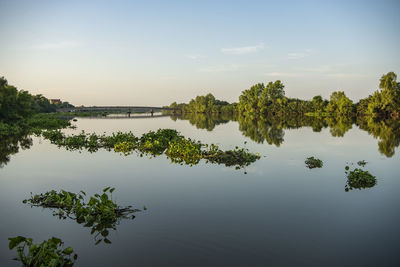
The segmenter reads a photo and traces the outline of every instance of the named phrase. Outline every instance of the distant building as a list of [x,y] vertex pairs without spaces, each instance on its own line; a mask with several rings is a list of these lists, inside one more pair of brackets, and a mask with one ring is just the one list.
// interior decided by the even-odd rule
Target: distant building
[[59,99],[49,99],[50,103],[53,104],[62,104],[62,101]]

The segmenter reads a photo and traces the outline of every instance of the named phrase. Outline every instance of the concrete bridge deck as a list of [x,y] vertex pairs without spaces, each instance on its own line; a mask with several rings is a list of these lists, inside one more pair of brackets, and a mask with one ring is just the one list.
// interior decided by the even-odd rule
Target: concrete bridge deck
[[82,107],[64,108],[57,109],[57,112],[91,112],[102,111],[106,112],[107,111],[119,111],[129,113],[143,113],[150,112],[148,113],[159,112],[165,110],[172,110],[177,111],[180,109],[172,108],[159,107],[137,106],[94,106],[88,107],[80,106]]

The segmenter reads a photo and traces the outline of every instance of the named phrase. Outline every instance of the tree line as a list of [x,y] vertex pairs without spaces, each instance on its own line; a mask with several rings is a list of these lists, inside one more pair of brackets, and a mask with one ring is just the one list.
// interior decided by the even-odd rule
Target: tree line
[[356,103],[349,99],[343,91],[336,91],[332,93],[329,100],[324,99],[319,95],[315,96],[310,100],[304,100],[296,98],[285,97],[284,84],[279,80],[265,84],[259,83],[246,90],[242,91],[238,103],[229,103],[225,101],[217,100],[211,93],[204,96],[198,96],[187,104],[183,103],[178,104],[175,102],[168,107],[173,108],[177,108],[183,113],[238,113],[244,115],[299,115],[303,114],[317,116],[351,116],[362,115],[371,116],[377,118],[396,118],[400,117],[400,84],[397,80],[397,76],[393,71],[381,76],[379,89],[369,96]]
[[18,90],[15,86],[9,85],[7,81],[4,77],[0,77],[0,122],[7,123],[11,123],[19,121],[38,113],[46,113],[55,112],[57,108],[66,107],[74,107],[70,104],[68,102],[64,102],[56,104],[50,103],[49,99],[40,94],[36,95],[31,95],[28,91],[22,90]]

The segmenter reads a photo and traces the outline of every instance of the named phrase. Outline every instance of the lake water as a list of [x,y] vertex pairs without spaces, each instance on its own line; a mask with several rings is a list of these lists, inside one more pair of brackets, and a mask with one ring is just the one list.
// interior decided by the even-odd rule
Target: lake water
[[[34,137],[32,146],[10,156],[10,161],[0,169],[0,266],[19,266],[18,262],[12,261],[16,251],[9,251],[7,238],[20,235],[33,238],[37,243],[56,235],[79,254],[76,266],[400,266],[400,174],[399,127],[383,133],[381,129],[364,130],[355,124],[338,122],[331,125],[285,123],[277,124],[266,121],[232,121],[228,119],[156,117],[123,119],[78,118],[76,130],[68,129],[67,133],[89,132],[108,133],[119,131],[131,131],[138,135],[160,128],[175,128],[185,136],[207,143],[214,143],[227,150],[236,146],[248,148],[252,152],[260,152],[261,159],[242,170],[202,162],[194,166],[173,164],[164,156],[153,158],[132,155],[126,156],[102,150],[95,153],[72,151],[57,147],[42,138]],[[73,192],[85,191],[91,196],[108,186],[116,187],[113,198],[121,206],[132,205],[138,208],[146,206],[147,210],[137,213],[135,220],[122,220],[115,231],[111,229],[109,237],[113,244],[95,244],[94,236],[90,234],[90,230],[71,220],[60,220],[48,210],[23,204],[22,200],[33,194],[62,189]],[[377,177],[377,184],[371,188],[345,192],[345,165],[354,168],[360,159],[369,162],[364,168]],[[304,160],[311,155],[324,161],[322,169],[307,169]]]

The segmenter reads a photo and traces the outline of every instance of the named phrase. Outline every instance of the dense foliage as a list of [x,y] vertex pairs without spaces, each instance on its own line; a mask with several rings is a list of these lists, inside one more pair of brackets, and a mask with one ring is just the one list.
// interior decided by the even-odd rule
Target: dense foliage
[[304,100],[286,97],[283,83],[279,80],[265,84],[261,83],[256,84],[241,93],[238,103],[230,104],[226,102],[215,99],[213,95],[209,94],[205,96],[198,96],[187,104],[183,104],[172,103],[169,107],[179,109],[183,114],[188,113],[238,113],[243,116],[292,115],[328,116],[341,117],[352,117],[357,115],[368,115],[381,118],[398,118],[400,115],[400,83],[397,82],[397,77],[395,73],[389,72],[380,79],[380,86],[381,91],[377,91],[372,95],[354,104],[352,100],[347,97],[343,91],[337,91],[332,93],[329,101],[324,99],[319,95],[315,96],[310,100]]
[[209,113],[207,114],[214,113],[234,113],[236,104],[230,104],[227,102],[216,99],[211,93],[204,96],[198,96],[197,95],[195,99],[191,99],[188,104],[182,103],[178,104],[175,102],[168,107],[172,108],[176,108],[180,109],[181,113]]
[[26,238],[22,236],[18,236],[13,238],[9,238],[9,249],[12,250],[16,248],[17,252],[17,256],[16,260],[21,262],[23,266],[32,267],[52,266],[57,267],[63,267],[72,266],[77,258],[77,254],[75,254],[72,247],[67,247],[64,249],[62,249],[63,243],[61,239],[54,237],[44,241],[39,244],[34,244],[32,238]]
[[126,218],[134,218],[133,214],[141,210],[137,209],[133,209],[129,206],[123,208],[118,206],[112,199],[112,194],[115,188],[106,187],[101,194],[96,194],[90,198],[86,203],[85,201],[86,193],[82,191],[79,193],[73,193],[62,190],[58,192],[54,190],[40,194],[31,196],[31,198],[24,200],[23,203],[27,203],[33,206],[37,206],[45,208],[49,208],[54,210],[53,215],[57,216],[61,219],[69,218],[86,227],[91,227],[91,234],[93,234],[97,245],[102,241],[107,244],[112,243],[107,237],[109,234],[109,229],[115,229],[120,220]]
[[390,118],[388,117],[396,118],[400,118],[400,84],[397,80],[397,76],[394,72],[390,72],[381,77],[379,85],[380,90],[376,91],[371,95],[364,99],[360,100],[357,107],[357,112],[361,114],[372,115],[370,116],[381,118]]
[[55,112],[57,107],[69,107],[73,106],[66,102],[58,104],[51,104],[48,99],[41,95],[32,95],[28,92],[23,90],[18,90],[15,86],[9,85],[7,81],[4,77],[0,77],[0,122],[13,122],[24,119],[34,114],[38,113],[42,113]]
[[[43,129],[55,129],[64,128],[70,125],[68,119],[59,115],[48,113],[55,111],[58,105],[50,104],[49,100],[41,95],[30,95],[27,91],[19,90],[15,87],[8,84],[7,80],[0,76],[0,135],[1,139],[16,139],[16,137],[27,136],[33,133],[39,134]],[[60,105],[70,105],[67,103],[61,103]]]

